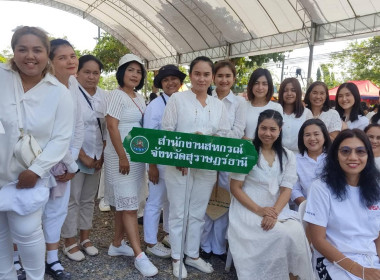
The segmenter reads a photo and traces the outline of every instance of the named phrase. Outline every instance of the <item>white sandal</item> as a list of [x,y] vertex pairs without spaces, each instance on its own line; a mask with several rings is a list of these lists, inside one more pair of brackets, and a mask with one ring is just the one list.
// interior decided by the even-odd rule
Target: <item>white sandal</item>
[[68,252],[72,249],[79,246],[77,245],[79,244],[75,243],[69,246],[68,247],[64,246],[63,251],[64,255],[66,255],[69,259],[75,261],[79,261],[77,262],[84,260],[85,258],[84,254],[79,250],[79,251],[72,253]]
[[94,246],[83,247],[85,246],[83,245],[89,242],[92,242],[88,239],[85,240],[80,243],[80,247],[87,255],[91,256],[95,256],[99,254],[99,253],[98,249]]

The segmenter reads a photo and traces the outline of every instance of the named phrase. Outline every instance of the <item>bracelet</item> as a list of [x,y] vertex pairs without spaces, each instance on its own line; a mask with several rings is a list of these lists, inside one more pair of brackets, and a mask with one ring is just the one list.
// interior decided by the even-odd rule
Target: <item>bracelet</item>
[[119,160],[123,160],[128,158],[126,156],[124,157],[119,157]]

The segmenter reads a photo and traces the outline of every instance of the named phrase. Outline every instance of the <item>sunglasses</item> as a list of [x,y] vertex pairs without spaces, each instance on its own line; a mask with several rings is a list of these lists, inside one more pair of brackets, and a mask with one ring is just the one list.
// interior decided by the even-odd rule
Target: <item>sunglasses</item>
[[356,151],[355,152],[358,157],[363,157],[367,156],[367,151],[365,147],[360,147],[352,148],[348,146],[344,146],[340,148],[339,151],[342,156],[347,157],[351,155],[352,151]]

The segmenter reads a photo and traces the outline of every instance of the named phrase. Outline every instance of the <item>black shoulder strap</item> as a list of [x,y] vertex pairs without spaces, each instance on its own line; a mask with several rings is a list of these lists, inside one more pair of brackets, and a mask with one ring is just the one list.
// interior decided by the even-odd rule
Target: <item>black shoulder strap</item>
[[163,93],[161,96],[165,105],[165,107],[167,103],[163,95]]
[[[92,110],[93,110],[93,108],[91,104],[91,103],[88,98],[84,92],[81,88],[82,87],[78,86],[79,89],[83,95],[89,105]],[[100,130],[100,132],[102,136],[103,139],[103,134],[101,126],[100,120],[101,119],[97,118],[98,125]]]

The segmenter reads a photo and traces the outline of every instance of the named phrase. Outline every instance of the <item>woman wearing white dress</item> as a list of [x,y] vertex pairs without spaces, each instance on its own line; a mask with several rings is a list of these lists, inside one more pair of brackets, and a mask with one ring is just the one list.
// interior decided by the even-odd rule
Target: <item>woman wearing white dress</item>
[[280,113],[274,110],[266,110],[260,114],[254,140],[255,147],[259,154],[258,164],[247,174],[231,174],[230,188],[233,195],[230,207],[229,225],[228,234],[230,247],[237,273],[239,279],[286,279],[297,276],[301,279],[313,280],[313,275],[311,265],[311,256],[308,243],[302,225],[297,219],[297,213],[289,209],[288,202],[290,198],[292,188],[297,179],[294,154],[281,145],[281,129],[283,121]]
[[313,182],[307,203],[304,220],[308,222],[308,231],[317,256],[316,269],[320,279],[356,280],[361,279],[371,280],[380,279],[380,265],[379,261],[380,243],[380,188],[379,184],[380,178],[380,173],[375,166],[374,157],[370,142],[364,132],[358,129],[346,129],[340,133],[333,142],[326,158],[326,163],[320,179]]
[[369,124],[364,130],[370,141],[372,148],[372,150],[374,154],[376,167],[380,170],[380,125],[378,124]]
[[332,142],[336,136],[342,129],[342,122],[338,112],[333,109],[331,109],[328,92],[328,89],[325,83],[318,81],[316,81],[309,86],[306,92],[305,96],[304,101],[307,107],[311,110],[314,117],[322,120],[325,124],[328,130]]
[[336,106],[335,108],[338,112],[343,122],[345,122],[348,128],[351,129],[357,128],[363,130],[369,123],[369,118],[365,117],[360,104],[361,99],[358,87],[354,83],[348,82],[340,85],[337,91],[336,96]]
[[[146,108],[145,101],[141,95],[135,92],[143,87],[146,71],[140,58],[132,54],[126,54],[120,59],[116,76],[119,88],[111,92],[107,102],[106,120],[108,132],[104,154],[105,162],[105,200],[115,211],[115,232],[113,240],[107,253],[112,256],[124,255],[129,256],[135,256],[135,266],[145,277],[157,275],[158,269],[153,265],[141,249],[137,218],[137,212],[139,205],[138,193],[144,182],[145,174],[145,163],[131,162],[129,154],[126,153],[122,143],[124,139],[132,129],[134,127],[142,127],[143,114]],[[124,232],[126,233],[132,249],[124,241]]]
[[[11,45],[14,55],[9,65],[0,64],[0,82],[1,86],[0,119],[0,189],[8,185],[16,186],[18,192],[22,192],[26,188],[39,188],[39,193],[45,200],[38,205],[39,209],[32,213],[24,215],[11,211],[0,211],[0,279],[18,279],[13,264],[13,248],[12,241],[17,245],[27,279],[36,280],[44,279],[45,269],[45,241],[41,225],[44,205],[49,197],[49,188],[51,181],[50,169],[56,164],[63,159],[69,147],[73,129],[74,116],[72,99],[68,90],[55,78],[50,74],[51,68],[49,60],[50,45],[48,37],[40,28],[24,26],[17,29],[13,35]],[[21,164],[14,154],[14,149],[20,135],[16,102],[18,102],[24,130],[35,138],[42,151],[28,168]],[[14,203],[14,208],[24,205],[22,201]],[[0,195],[0,206],[6,198]],[[26,201],[32,198],[25,197]]]
[[[105,126],[104,112],[106,105],[106,96],[104,91],[97,87],[103,65],[98,59],[91,55],[85,55],[79,58],[79,63],[77,75],[77,79],[70,89],[74,91],[78,98],[82,113],[82,117],[84,122],[85,137],[79,151],[79,157],[77,162],[80,170],[72,180],[70,198],[66,220],[62,228],[62,237],[65,238],[65,246],[64,253],[71,259],[77,261],[83,260],[86,256],[78,249],[82,249],[87,255],[93,256],[98,254],[98,250],[89,239],[91,230],[95,203],[94,201],[96,193],[98,189],[100,174],[100,170],[103,164],[103,145]],[[80,232],[80,245],[77,244],[77,235],[78,229]]]
[[298,136],[298,146],[300,153],[296,155],[296,167],[298,179],[292,190],[291,200],[295,202],[299,206],[307,197],[311,184],[319,175],[324,165],[324,161],[329,148],[331,145],[331,141],[325,124],[320,119],[311,119],[306,121],[300,128]]
[[[172,131],[224,136],[230,131],[230,124],[228,118],[228,114],[225,107],[221,101],[207,94],[207,91],[213,79],[213,63],[209,58],[201,56],[195,59],[190,63],[189,75],[192,86],[191,90],[183,92],[174,93],[169,100],[165,109],[162,121],[162,129]],[[187,256],[185,263],[207,273],[213,272],[212,266],[199,257],[199,248],[202,228],[204,223],[204,218],[208,202],[214,185],[216,181],[216,171],[200,169],[191,169],[189,187],[189,213],[184,252]],[[179,277],[181,250],[181,240],[183,228],[184,210],[186,191],[186,180],[187,169],[170,166],[166,166],[165,173],[165,178],[169,203],[169,228],[170,234],[171,254],[173,261],[173,275]],[[187,272],[184,264],[182,267],[182,278],[187,277]]]
[[292,151],[293,153],[297,154],[299,153],[298,144],[298,133],[303,123],[307,120],[313,118],[311,111],[303,106],[302,99],[302,90],[299,81],[295,78],[287,78],[281,83],[279,91],[279,103],[283,108],[284,113],[283,116],[284,120],[284,124],[282,128],[283,141],[282,142],[283,146]]
[[268,109],[272,109],[278,111],[282,116],[283,112],[283,109],[280,104],[270,101],[273,95],[274,91],[273,83],[272,78],[270,73],[267,69],[257,68],[251,75],[247,88],[247,93],[248,101],[246,102],[247,108],[247,113],[246,121],[245,134],[244,138],[250,139],[254,139],[257,125],[258,118],[260,113]]
[[[234,85],[236,77],[236,71],[235,66],[231,61],[224,60],[215,64],[214,69],[214,83],[216,87],[212,92],[212,96],[222,101],[226,108],[228,113],[228,117],[231,129],[228,137],[241,139],[244,134],[244,130],[246,122],[246,101],[241,97],[236,95],[231,91],[231,87]],[[227,241],[226,240],[226,233],[228,225],[228,207],[227,212],[217,219],[213,220],[206,213],[205,218],[205,223],[201,241],[201,256],[206,259],[211,257],[211,254],[217,255],[223,260],[225,257]],[[218,185],[214,188],[219,188],[220,187],[229,192],[229,172],[218,172]]]

